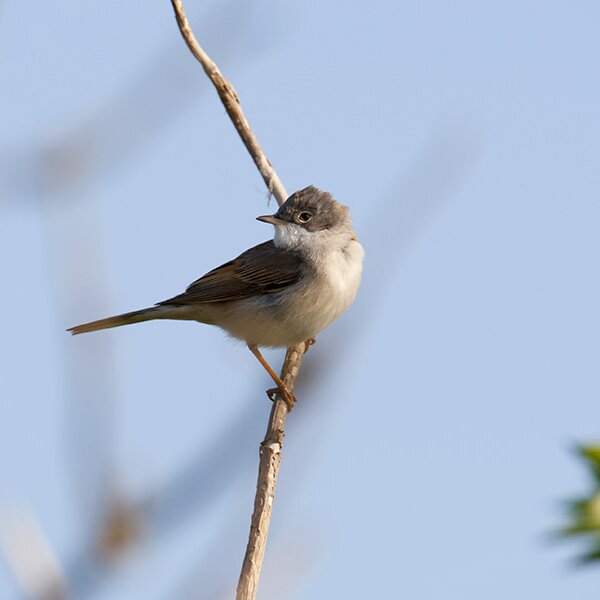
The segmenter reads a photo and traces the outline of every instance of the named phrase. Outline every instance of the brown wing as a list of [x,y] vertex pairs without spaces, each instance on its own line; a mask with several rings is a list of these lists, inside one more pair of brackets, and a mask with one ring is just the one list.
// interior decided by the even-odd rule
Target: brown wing
[[235,259],[211,271],[191,284],[183,294],[159,303],[159,305],[184,305],[197,303],[230,301],[280,291],[297,282],[301,278],[303,261],[297,253],[275,247],[272,240],[251,248]]

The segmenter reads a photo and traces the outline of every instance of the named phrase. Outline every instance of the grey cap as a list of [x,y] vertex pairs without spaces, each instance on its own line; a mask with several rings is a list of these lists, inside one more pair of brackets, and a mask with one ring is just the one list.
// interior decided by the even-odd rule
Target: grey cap
[[300,225],[309,231],[319,231],[351,223],[348,208],[336,201],[330,193],[322,191],[311,185],[292,194],[272,217],[281,221],[292,222]]

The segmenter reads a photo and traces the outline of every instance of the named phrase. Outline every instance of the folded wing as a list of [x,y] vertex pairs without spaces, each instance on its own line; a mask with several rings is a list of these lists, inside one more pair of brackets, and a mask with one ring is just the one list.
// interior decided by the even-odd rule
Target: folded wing
[[298,282],[303,272],[303,262],[299,254],[275,247],[272,240],[251,248],[235,259],[209,272],[188,286],[184,293],[159,303],[158,305],[185,305],[210,302],[224,302],[282,291]]

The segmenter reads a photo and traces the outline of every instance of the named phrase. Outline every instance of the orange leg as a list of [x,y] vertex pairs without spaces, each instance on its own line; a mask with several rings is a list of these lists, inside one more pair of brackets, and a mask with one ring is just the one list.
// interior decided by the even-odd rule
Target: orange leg
[[267,390],[267,395],[273,400],[273,394],[278,391],[283,395],[290,411],[293,407],[296,401],[295,395],[289,391],[279,376],[275,372],[264,358],[256,345],[247,344],[250,350],[258,360],[277,386],[277,388]]

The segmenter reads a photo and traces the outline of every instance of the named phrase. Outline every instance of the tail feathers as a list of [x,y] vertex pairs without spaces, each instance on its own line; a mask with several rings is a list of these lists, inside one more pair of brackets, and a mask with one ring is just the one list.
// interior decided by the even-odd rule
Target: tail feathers
[[67,330],[74,335],[127,325],[146,321],[161,318],[157,313],[161,310],[157,307],[155,308],[148,308],[111,317],[72,327]]

